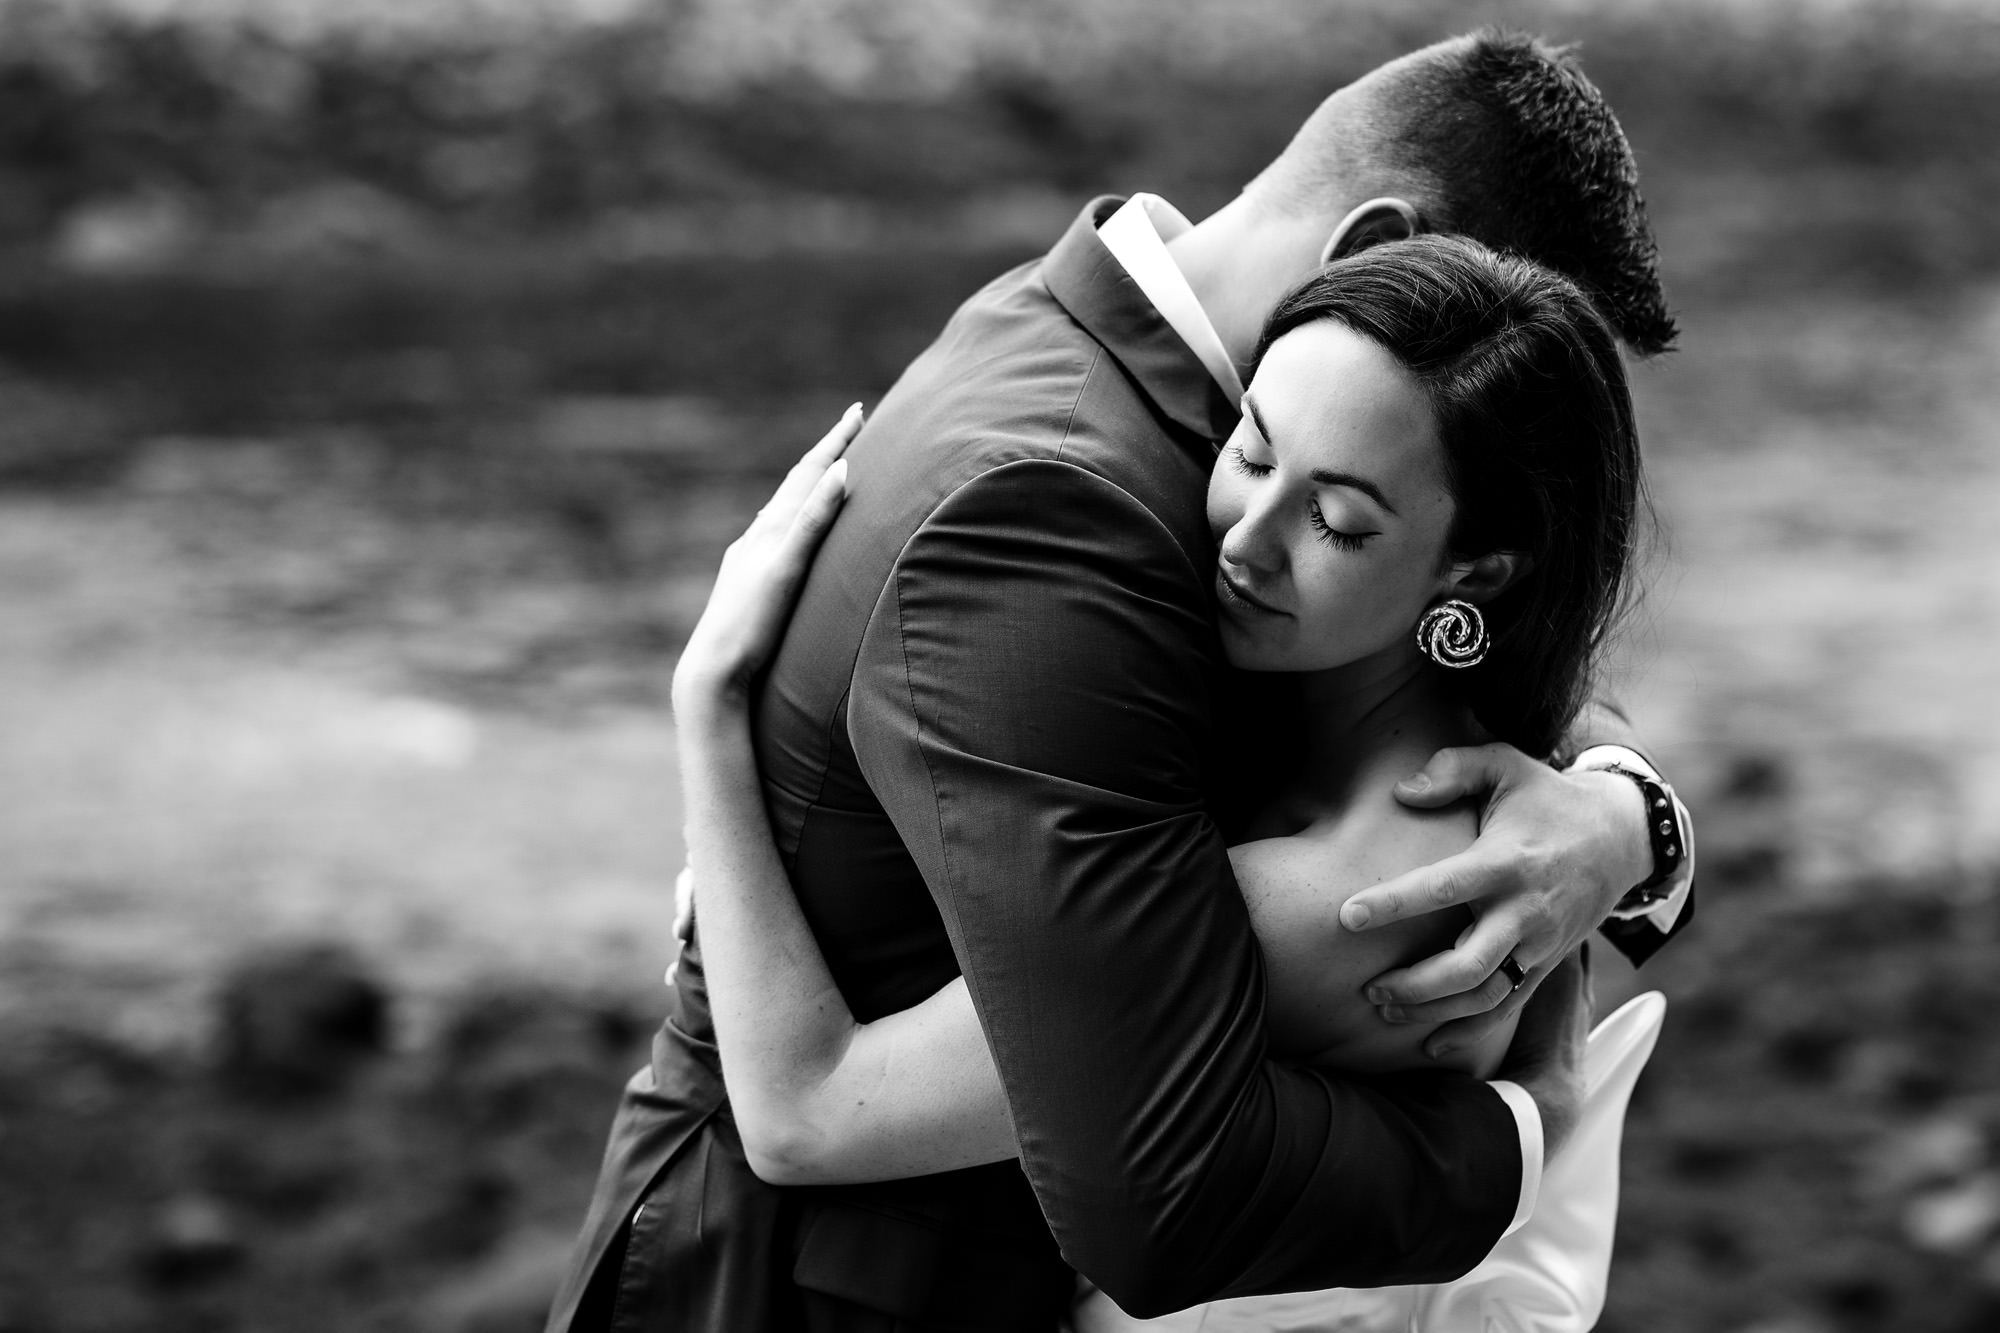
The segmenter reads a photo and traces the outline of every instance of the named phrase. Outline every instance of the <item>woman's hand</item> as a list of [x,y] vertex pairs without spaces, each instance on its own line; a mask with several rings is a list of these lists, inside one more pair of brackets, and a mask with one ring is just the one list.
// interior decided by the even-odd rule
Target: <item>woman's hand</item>
[[678,716],[706,706],[747,707],[751,684],[775,651],[816,549],[846,497],[846,461],[840,456],[862,426],[863,414],[859,403],[849,408],[832,430],[794,465],[770,501],[725,552],[710,598],[688,641],[673,677],[673,701]]

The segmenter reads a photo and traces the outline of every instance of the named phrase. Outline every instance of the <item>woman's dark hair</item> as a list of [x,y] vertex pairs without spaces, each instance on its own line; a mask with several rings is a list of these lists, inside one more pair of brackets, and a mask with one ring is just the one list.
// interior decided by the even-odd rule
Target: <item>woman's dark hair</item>
[[1627,380],[1612,330],[1576,285],[1553,271],[1460,237],[1428,235],[1373,247],[1330,265],[1281,300],[1263,332],[1254,360],[1292,328],[1333,319],[1388,350],[1419,382],[1433,413],[1457,510],[1449,537],[1450,557],[1463,561],[1493,551],[1520,552],[1531,559],[1525,573],[1481,607],[1493,640],[1484,662],[1453,674],[1483,728],[1532,755],[1550,755],[1588,694],[1594,654],[1615,619],[1641,498],[1640,458]]

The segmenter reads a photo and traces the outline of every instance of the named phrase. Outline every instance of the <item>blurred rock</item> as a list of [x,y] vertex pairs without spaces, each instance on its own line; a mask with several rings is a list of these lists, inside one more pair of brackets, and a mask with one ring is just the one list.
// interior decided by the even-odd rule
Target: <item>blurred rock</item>
[[1837,893],[1869,878],[1928,877],[1951,880],[1964,874],[1961,830],[1966,816],[1954,758],[1920,744],[1848,738],[1811,768],[1812,780],[1795,801],[1797,837],[1788,867],[1800,883],[1819,893]]
[[1858,1042],[1840,1063],[1839,1084],[1843,1091],[1867,1098],[1886,1100],[1908,1106],[1926,1103],[1941,1095],[1947,1084],[1932,1058],[1902,1039],[1875,1039]]
[[1906,1237],[1919,1248],[1943,1254],[1967,1254],[1979,1247],[2000,1228],[2000,1175],[1986,1173],[1957,1184],[1918,1195],[1905,1209],[1902,1220]]
[[1673,1174],[1682,1180],[1704,1183],[1724,1182],[1740,1178],[1755,1167],[1755,1154],[1750,1145],[1738,1138],[1711,1133],[1704,1135],[1683,1137],[1671,1145],[1667,1159]]
[[182,1286],[212,1280],[240,1266],[248,1252],[240,1230],[221,1203],[203,1194],[184,1194],[170,1199],[158,1213],[142,1264],[148,1280],[160,1286]]
[[89,273],[124,274],[162,268],[186,255],[200,241],[203,229],[191,205],[178,195],[162,191],[143,191],[133,194],[81,203],[60,220],[52,240],[52,258],[58,266]]
[[1831,1081],[1840,1068],[1842,1056],[1851,1043],[1853,1035],[1831,1019],[1815,1018],[1787,1025],[1769,1038],[1767,1049],[1773,1065],[1787,1077],[1800,1083],[1815,1084]]
[[0,370],[0,483],[79,481],[113,476],[123,463],[120,405],[114,394],[101,390],[89,394],[69,392]]
[[1795,845],[1795,820],[1791,805],[1795,783],[1786,757],[1763,749],[1732,753],[1716,780],[1711,800],[1692,797],[1699,812],[1700,872],[1705,878],[1728,883],[1734,889],[1776,886],[1785,878]]
[[1988,1247],[1977,1267],[1976,1274],[1978,1280],[1983,1287],[1992,1292],[2000,1292],[2000,1242]]
[[312,185],[275,198],[260,211],[246,238],[253,250],[268,258],[303,261],[360,256],[409,256],[423,252],[430,238],[430,227],[420,212],[410,204],[385,191],[355,180],[335,180]]
[[16,1053],[28,1056],[42,1072],[39,1089],[52,1105],[61,1107],[69,1116],[85,1118],[101,1115],[157,1092],[171,1076],[171,1066],[152,1052],[123,1042],[115,1032],[61,1028],[16,1043]]
[[1988,1158],[1985,1137],[1978,1123],[1962,1114],[1946,1114],[1895,1130],[1878,1143],[1863,1168],[1863,1184],[1877,1195],[1899,1194],[1943,1182],[1958,1182],[1984,1165]]
[[1758,1321],[1740,1328],[1737,1333],[1831,1333],[1832,1326],[1820,1317],[1795,1313]]
[[486,1163],[474,1162],[431,1184],[423,1193],[422,1202],[400,1233],[397,1250],[412,1257],[462,1263],[490,1253],[507,1233],[515,1190],[504,1174]]
[[537,989],[497,986],[468,995],[443,1027],[436,1054],[440,1088],[459,1106],[463,1123],[490,1132],[541,1122],[579,1089],[620,1082],[643,1055],[645,1025],[623,1010],[582,997]]
[[1787,795],[1792,785],[1784,761],[1776,755],[1763,753],[1745,753],[1731,759],[1719,784],[1719,796],[1731,801],[1762,800],[1778,800]]
[[223,981],[218,1001],[218,1061],[223,1074],[247,1088],[272,1093],[326,1092],[341,1082],[358,1061],[383,1051],[388,1033],[389,994],[365,963],[348,949],[327,943],[275,948],[239,963]]
[[1876,1329],[1886,1327],[1889,1314],[1895,1308],[1896,1298],[1893,1284],[1883,1272],[1863,1270],[1844,1274],[1823,1284],[1819,1293],[1821,1300],[1835,1317],[1837,1327],[1843,1329],[1859,1328]]

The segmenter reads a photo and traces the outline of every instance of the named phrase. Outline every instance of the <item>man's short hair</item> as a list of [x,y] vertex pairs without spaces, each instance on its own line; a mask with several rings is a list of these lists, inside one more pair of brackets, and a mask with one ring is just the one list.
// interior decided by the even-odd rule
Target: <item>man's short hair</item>
[[1590,295],[1622,338],[1634,351],[1649,355],[1672,347],[1678,332],[1659,283],[1657,254],[1629,145],[1607,102],[1570,53],[1524,33],[1490,28],[1425,49],[1380,71],[1362,103],[1330,101],[1313,115],[1271,169],[1253,185],[1283,208],[1311,207],[1311,198],[1339,171],[1345,191],[1365,180],[1379,193],[1404,194],[1418,207],[1428,230],[1468,235],[1498,250],[1510,251],[1565,273]]

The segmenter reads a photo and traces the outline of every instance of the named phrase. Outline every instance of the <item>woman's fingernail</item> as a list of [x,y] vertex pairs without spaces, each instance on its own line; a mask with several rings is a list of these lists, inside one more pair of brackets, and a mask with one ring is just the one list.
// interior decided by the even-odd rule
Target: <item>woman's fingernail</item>
[[1385,1021],[1393,1023],[1401,1023],[1407,1021],[1408,1017],[1407,1011],[1401,1006],[1392,1004],[1383,1006],[1380,1011]]
[[1358,930],[1366,927],[1371,917],[1370,909],[1364,904],[1350,902],[1342,906],[1340,918],[1344,926],[1352,930]]
[[1369,987],[1365,992],[1370,1003],[1378,1005],[1388,1004],[1392,998],[1388,992],[1383,987]]
[[1433,1060],[1441,1059],[1452,1053],[1456,1048],[1453,1044],[1446,1042],[1437,1042],[1426,1048],[1426,1054]]
[[833,463],[827,473],[835,479],[835,484],[841,491],[845,492],[847,485],[848,459],[842,458]]
[[1420,772],[1402,780],[1400,784],[1405,790],[1414,794],[1421,794],[1428,791],[1431,787],[1431,781],[1426,774]]
[[863,410],[863,404],[859,401],[855,401],[847,410],[845,415],[850,417],[860,415]]

